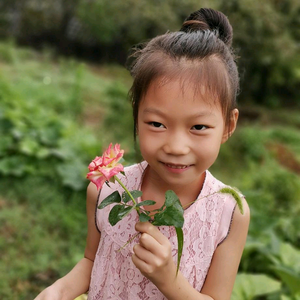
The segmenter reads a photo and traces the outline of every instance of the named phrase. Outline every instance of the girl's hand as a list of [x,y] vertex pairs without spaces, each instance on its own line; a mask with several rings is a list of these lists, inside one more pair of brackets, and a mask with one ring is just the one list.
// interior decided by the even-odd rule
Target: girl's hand
[[172,252],[171,245],[168,239],[160,232],[158,228],[148,222],[138,222],[135,227],[137,231],[142,232],[140,239],[139,244],[136,244],[133,249],[134,253],[132,257],[132,260],[136,267],[140,270],[142,274],[150,280],[159,288],[168,283],[172,281],[176,278],[176,266],[172,258]]

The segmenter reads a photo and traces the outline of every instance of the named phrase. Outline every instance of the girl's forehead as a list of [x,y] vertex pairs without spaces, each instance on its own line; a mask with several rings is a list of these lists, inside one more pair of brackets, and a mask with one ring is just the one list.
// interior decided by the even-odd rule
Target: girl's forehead
[[149,87],[142,100],[139,112],[151,112],[159,110],[171,113],[180,110],[182,114],[194,112],[222,111],[217,95],[213,95],[204,85],[200,84],[195,85],[195,83],[190,81],[186,78],[171,78],[161,77],[154,80]]
[[156,78],[152,80],[143,98],[148,98],[147,96],[158,94],[164,94],[168,95],[175,92],[181,100],[191,100],[195,101],[200,100],[207,102],[209,104],[215,104],[215,105],[219,103],[219,94],[213,89],[203,82],[198,82],[183,74],[182,76],[161,76]]
[[227,69],[219,57],[212,55],[204,60],[194,60],[183,58],[177,59],[173,59],[165,57],[160,57],[164,59],[164,65],[160,63],[152,67],[152,76],[150,75],[147,88],[144,92],[152,85],[159,87],[166,85],[169,82],[178,81],[181,87],[182,93],[187,89],[192,89],[196,95],[219,95],[223,94],[225,90],[228,90],[229,86]]

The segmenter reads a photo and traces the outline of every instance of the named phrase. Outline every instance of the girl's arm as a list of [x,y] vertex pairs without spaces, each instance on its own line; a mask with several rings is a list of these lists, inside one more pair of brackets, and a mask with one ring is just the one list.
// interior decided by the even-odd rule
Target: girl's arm
[[169,300],[195,299],[204,300],[230,300],[231,295],[234,283],[241,257],[246,241],[250,218],[250,214],[249,207],[244,199],[244,215],[242,215],[238,209],[235,210],[229,235],[226,239],[215,251],[210,268],[208,272],[206,280],[200,293],[192,287],[180,272],[176,275],[176,267],[173,261],[171,253],[171,246],[167,238],[154,226],[149,223],[137,223],[136,229],[142,233],[140,243],[134,246],[134,253],[132,260],[142,274],[151,280],[165,296]]
[[95,223],[95,210],[98,194],[98,192],[95,185],[90,183],[87,189],[87,212],[88,228],[87,241],[84,256],[67,275],[58,280],[52,285],[39,294],[34,300],[72,300],[84,293],[88,290],[90,281],[91,273],[95,256],[100,239],[100,235],[96,228]]
[[206,280],[202,289],[202,293],[210,295],[215,300],[223,299],[221,300],[230,300],[230,298],[241,258],[246,241],[250,219],[250,212],[249,207],[245,199],[243,199],[244,214],[242,215],[237,207],[235,210],[229,234],[223,243],[218,246],[214,254],[210,268]]

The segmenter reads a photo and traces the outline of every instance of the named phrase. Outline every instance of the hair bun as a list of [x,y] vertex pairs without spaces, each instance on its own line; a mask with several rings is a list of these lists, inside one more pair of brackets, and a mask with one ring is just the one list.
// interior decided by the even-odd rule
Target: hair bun
[[189,15],[185,20],[180,30],[181,31],[187,32],[208,30],[216,32],[218,38],[222,40],[226,45],[231,46],[233,33],[232,27],[227,17],[222,13],[218,11],[212,9],[206,8],[201,8],[201,9]]

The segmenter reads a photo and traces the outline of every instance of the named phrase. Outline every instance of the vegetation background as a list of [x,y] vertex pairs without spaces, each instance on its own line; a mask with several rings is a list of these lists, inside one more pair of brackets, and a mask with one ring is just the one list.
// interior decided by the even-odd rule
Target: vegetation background
[[238,99],[241,113],[238,131],[222,148],[220,156],[212,170],[217,177],[242,191],[250,204],[252,216],[249,234],[232,297],[233,300],[300,300],[300,116],[300,2],[296,0],[268,0],[262,1],[240,0],[154,0],[150,1],[142,0],[1,0],[0,5],[0,259],[0,299],[33,299],[38,292],[66,273],[83,255],[86,234],[85,197],[87,164],[111,142],[119,142],[125,150],[127,164],[138,161],[132,137],[131,105],[126,97],[131,81],[129,74],[123,66],[131,46],[168,30],[177,30],[186,16],[201,7],[210,7],[221,10],[229,17],[234,29],[234,46],[239,57],[238,64],[241,74],[241,93]]

